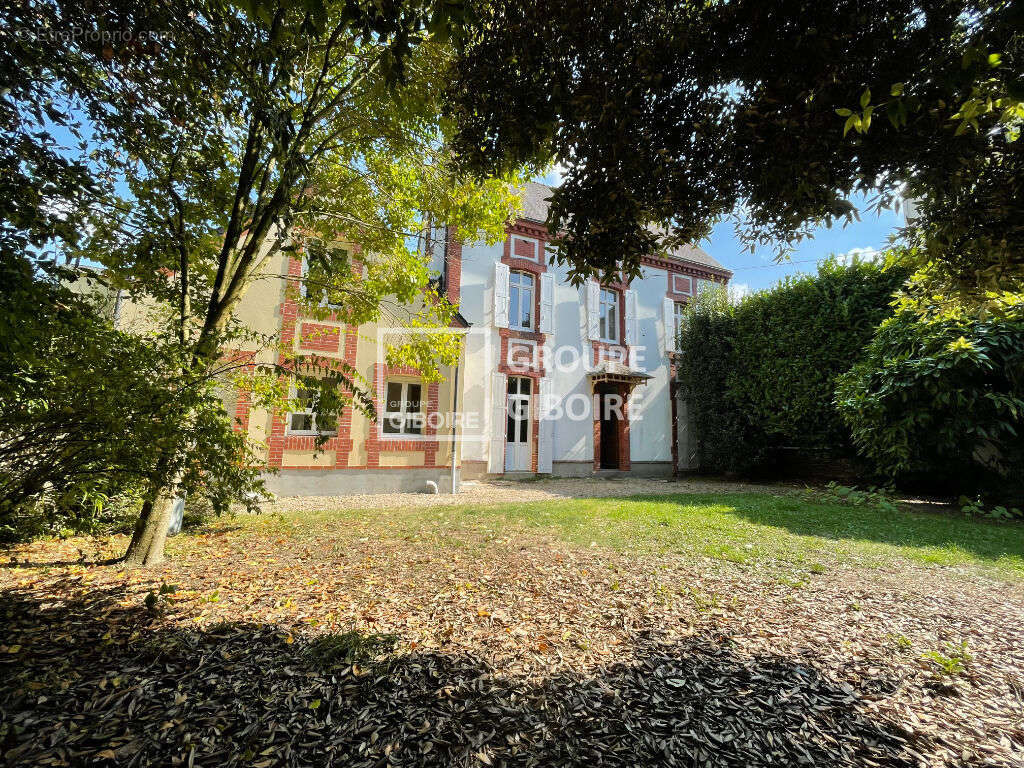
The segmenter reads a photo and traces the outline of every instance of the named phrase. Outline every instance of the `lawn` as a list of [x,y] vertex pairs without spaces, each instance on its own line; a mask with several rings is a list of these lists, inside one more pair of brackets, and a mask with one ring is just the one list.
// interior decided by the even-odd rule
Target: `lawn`
[[461,540],[479,542],[515,531],[529,535],[551,535],[576,545],[595,545],[634,553],[695,555],[746,563],[818,569],[837,562],[879,568],[898,562],[955,566],[1015,581],[1024,579],[1024,527],[934,512],[881,510],[874,507],[815,502],[796,494],[733,493],[652,495],[621,498],[576,498],[534,503],[386,510],[325,509],[314,513],[287,514],[266,518],[250,518],[246,523],[262,530],[322,531],[324,526],[359,524],[379,535]]
[[322,510],[232,517],[171,540],[169,563],[157,570],[129,570],[93,561],[124,547],[125,540],[42,542],[16,549],[0,574],[0,610],[6,631],[0,643],[0,763],[9,765],[358,766],[613,765],[834,766],[1017,765],[1024,754],[1021,720],[1024,664],[1022,528],[919,513],[811,503],[793,494],[751,492],[546,500],[511,504]]

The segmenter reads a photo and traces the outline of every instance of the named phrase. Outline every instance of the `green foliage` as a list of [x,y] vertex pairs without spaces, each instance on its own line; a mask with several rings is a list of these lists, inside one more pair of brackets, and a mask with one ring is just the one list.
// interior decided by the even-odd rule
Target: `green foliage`
[[357,663],[368,664],[393,651],[397,645],[398,639],[396,635],[365,634],[353,629],[342,633],[320,634],[310,644],[307,651],[313,660],[327,668]]
[[850,427],[858,450],[886,475],[897,477],[924,473],[939,479],[955,479],[957,490],[995,495],[1018,495],[1023,491],[1020,469],[1024,464],[1024,304],[1008,305],[1004,313],[980,320],[969,311],[916,312],[906,308],[882,324],[866,349],[864,358],[839,380],[835,404]]
[[[146,487],[200,487],[198,475],[218,475],[215,507],[224,508],[226,487],[246,496],[243,474],[257,472],[221,407],[214,408],[215,381],[230,377],[252,389],[254,405],[283,411],[293,405],[291,386],[315,390],[314,409],[329,419],[349,404],[373,416],[371,388],[347,364],[287,350],[273,334],[264,337],[243,327],[236,310],[254,282],[287,278],[271,268],[282,254],[306,254],[312,262],[303,309],[312,317],[331,311],[353,326],[372,322],[400,329],[388,340],[388,362],[418,367],[428,380],[458,357],[459,339],[451,334],[417,332],[447,328],[455,310],[430,286],[429,254],[417,247],[417,236],[442,222],[456,236],[499,240],[518,199],[511,186],[523,179],[516,170],[482,180],[460,171],[451,158],[452,123],[439,117],[441,92],[449,80],[453,53],[449,41],[465,20],[464,8],[431,1],[391,4],[184,0],[175,4],[105,0],[85,11],[73,3],[39,0],[29,12],[0,11],[22,33],[0,64],[17,87],[0,94],[0,136],[20,142],[0,151],[0,167],[20,170],[12,179],[32,192],[17,198],[19,209],[58,210],[57,216],[16,216],[4,223],[18,245],[44,243],[73,262],[83,258],[102,265],[104,282],[144,307],[158,333],[148,346],[160,352],[141,371],[161,371],[166,384],[153,401],[169,408],[139,459],[151,461]],[[162,556],[163,537],[153,534],[162,505],[146,504],[127,557],[133,563],[156,563]],[[267,352],[245,375],[222,359],[236,349]],[[153,45],[124,38],[124,29],[160,32]],[[56,127],[79,139],[57,151],[51,131]],[[52,173],[33,154],[64,160]],[[33,34],[81,27],[83,34]]]
[[981,0],[923,3],[916,0],[869,0],[836,4],[802,0],[665,3],[636,0],[595,4],[589,0],[541,0],[528,5],[501,0],[482,3],[450,90],[450,108],[460,126],[458,149],[472,166],[490,172],[513,163],[558,160],[568,169],[551,209],[551,221],[568,229],[559,251],[577,276],[615,272],[624,258],[626,273],[636,274],[640,255],[660,247],[651,222],[663,225],[682,242],[699,242],[720,218],[732,215],[746,244],[785,248],[805,238],[813,225],[856,217],[850,193],[880,193],[869,206],[894,206],[904,197],[918,202],[914,236],[919,266],[928,268],[934,285],[979,299],[979,292],[1020,280],[1024,271],[1024,152],[1019,136],[1024,120],[1024,8],[1019,1]]
[[[123,530],[132,513],[138,514],[141,498],[160,485],[173,483],[179,490],[202,489],[217,510],[225,509],[229,501],[259,490],[261,486],[245,438],[234,430],[221,404],[218,369],[205,369],[184,377],[178,345],[159,336],[143,338],[119,331],[93,302],[61,285],[55,276],[37,273],[27,258],[0,257],[0,273],[5,290],[0,295],[0,325],[18,331],[0,335],[0,540],[11,541],[42,535]],[[168,452],[174,458],[157,461]]]
[[902,267],[855,260],[846,266],[827,259],[816,274],[789,278],[770,290],[748,296],[732,307],[722,296],[701,296],[688,307],[677,367],[680,385],[695,431],[701,467],[712,471],[749,471],[758,467],[771,447],[826,448],[844,450],[849,446],[849,433],[832,403],[836,376],[848,370],[879,323],[889,314],[890,297],[908,275]]
[[830,482],[823,489],[807,489],[806,494],[809,498],[826,503],[839,504],[848,504],[852,506],[870,506],[882,512],[897,512],[899,508],[892,497],[891,491],[873,486],[863,489],[840,485],[834,482]]
[[940,673],[949,676],[955,676],[963,673],[973,657],[968,650],[968,644],[964,641],[958,644],[949,642],[945,644],[943,651],[933,650],[923,653],[921,658],[934,664]]

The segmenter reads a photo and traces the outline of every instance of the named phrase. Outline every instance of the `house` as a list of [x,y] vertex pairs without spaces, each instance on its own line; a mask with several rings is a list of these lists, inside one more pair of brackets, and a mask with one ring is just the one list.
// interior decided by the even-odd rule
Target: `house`
[[[462,479],[541,474],[580,476],[606,472],[667,477],[688,466],[689,453],[673,383],[673,355],[680,307],[708,285],[727,283],[732,274],[698,247],[681,248],[666,258],[644,258],[642,276],[628,284],[570,286],[563,268],[551,263],[546,226],[548,187],[532,183],[524,187],[522,216],[509,226],[504,244],[457,243],[441,229],[430,251],[441,290],[456,304],[465,323],[465,346],[460,366],[440,382],[422,382],[414,370],[389,368],[377,342],[386,328],[348,327],[338,321],[305,318],[283,281],[263,281],[246,295],[238,311],[243,323],[269,334],[279,333],[285,346],[343,360],[357,369],[373,388],[380,418],[376,423],[348,407],[334,423],[317,425],[313,412],[270,413],[256,409],[244,394],[230,404],[240,428],[267,444],[266,462],[279,471],[268,478],[268,488],[282,495],[318,495],[424,489],[430,481],[446,492],[457,473]],[[273,268],[294,281],[303,276],[301,256],[281,254]],[[318,430],[331,435],[318,451],[314,443]]]

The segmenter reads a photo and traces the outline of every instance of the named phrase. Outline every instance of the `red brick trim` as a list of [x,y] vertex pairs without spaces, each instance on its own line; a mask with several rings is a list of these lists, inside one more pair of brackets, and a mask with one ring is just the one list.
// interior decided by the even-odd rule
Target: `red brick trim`
[[641,264],[654,267],[668,271],[681,273],[705,279],[710,279],[725,283],[733,276],[731,271],[705,265],[699,265],[693,262],[650,256],[641,256]]
[[328,325],[302,321],[300,325],[299,337],[299,348],[314,351],[336,353],[340,352],[340,336],[341,328],[336,325]]
[[446,295],[450,303],[455,306],[459,305],[461,298],[461,277],[462,255],[462,243],[455,238],[453,230],[448,228],[445,247],[446,259]]

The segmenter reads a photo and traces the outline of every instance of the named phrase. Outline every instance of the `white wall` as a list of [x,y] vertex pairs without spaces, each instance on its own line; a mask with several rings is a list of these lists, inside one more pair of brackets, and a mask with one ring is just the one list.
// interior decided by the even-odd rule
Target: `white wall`
[[[638,331],[637,338],[638,354],[636,366],[653,377],[644,385],[637,385],[631,413],[631,461],[671,462],[671,406],[669,398],[669,362],[664,349],[662,302],[668,284],[665,270],[645,267],[643,275],[630,286],[637,292]],[[556,276],[554,303],[554,333],[547,343],[552,350],[571,348],[576,354],[562,356],[563,367],[549,362],[553,393],[566,403],[566,398],[577,394],[575,406],[581,410],[583,398],[587,403],[587,417],[576,421],[563,417],[554,423],[552,457],[555,462],[591,462],[594,456],[592,416],[588,406],[592,394],[587,375],[592,359],[592,345],[586,338],[585,304],[581,290],[567,283],[565,267],[548,265]],[[500,342],[497,330],[493,328],[493,295],[494,263],[502,257],[503,245],[463,245],[460,312],[474,328],[467,345],[464,398],[464,413],[475,412],[489,433],[491,371],[497,370]],[[467,460],[486,460],[489,447],[486,440],[464,444],[463,455]],[[480,329],[486,329],[486,343]]]

